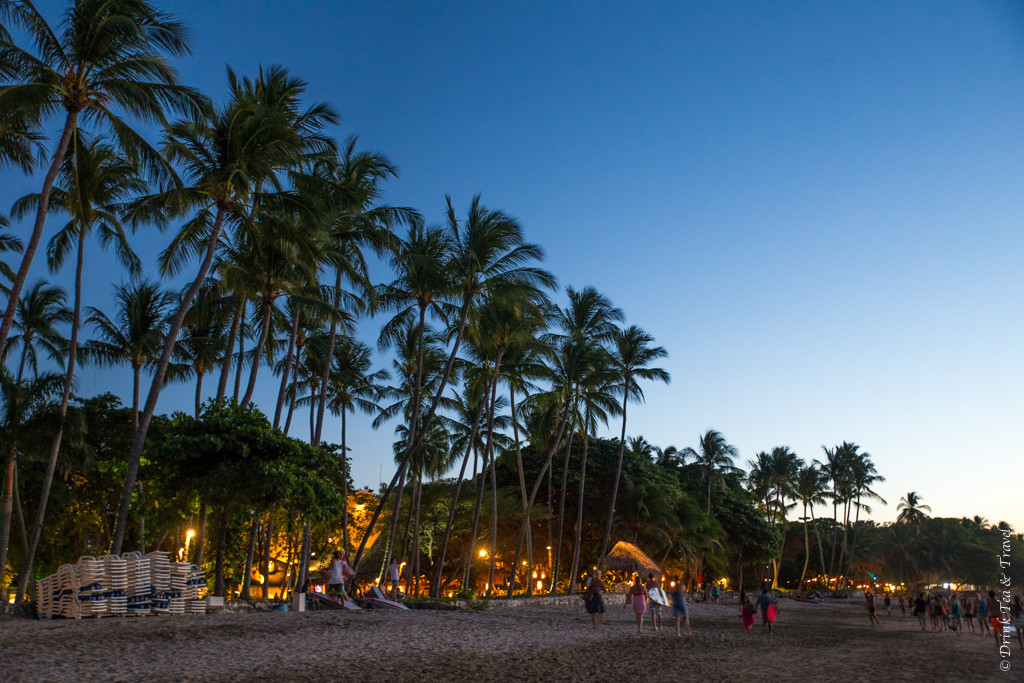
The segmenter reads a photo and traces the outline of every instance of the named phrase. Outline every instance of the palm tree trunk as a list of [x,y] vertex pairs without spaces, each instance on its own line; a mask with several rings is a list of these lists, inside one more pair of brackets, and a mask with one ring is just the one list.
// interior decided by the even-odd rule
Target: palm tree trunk
[[332,362],[337,333],[338,319],[340,312],[342,275],[340,267],[336,275],[334,303],[333,310],[334,314],[332,318],[326,355],[320,381],[321,392],[317,407],[317,416],[315,430],[311,434],[311,444],[316,447],[320,443],[325,412],[327,392],[330,370]]
[[277,428],[280,423],[285,397],[287,393],[290,372],[293,361],[296,342],[298,334],[299,322],[299,315],[297,310],[294,311],[288,346],[283,369],[281,375],[282,377],[274,416],[273,427]]
[[798,586],[798,590],[802,590],[809,562],[809,537],[807,521],[807,507],[805,503],[804,508],[803,522],[805,541],[805,560]]
[[309,566],[311,542],[311,517],[307,515],[305,521],[300,551],[300,569],[297,576],[296,587],[296,591],[304,592],[308,577],[309,571]]
[[[446,553],[455,518],[459,496],[470,456],[474,451],[473,445],[475,442],[482,412],[485,402],[481,401],[475,414],[470,436],[459,474],[456,480],[455,489],[450,507],[445,530],[438,555],[436,574],[433,584],[432,597],[436,598],[440,597],[443,570]],[[464,581],[463,590],[466,586]]]
[[410,564],[413,580],[413,597],[419,597],[420,588],[420,509],[422,494],[422,472],[415,481],[414,498],[414,504],[415,512],[413,528],[413,537]]
[[7,605],[7,588],[6,571],[10,533],[10,528],[13,506],[13,493],[16,464],[16,451],[12,446],[5,472],[3,487],[2,502],[0,502],[0,601]]
[[195,398],[195,417],[198,419],[201,409],[201,402],[203,378],[205,373],[200,371],[197,368],[197,378]]
[[[410,431],[402,461],[407,463],[415,449],[419,447],[428,432],[431,422],[442,399],[453,369],[464,335],[472,300],[468,299],[463,304],[460,314],[460,322],[458,331],[437,391],[429,409],[423,420],[422,428],[413,426]],[[367,542],[388,498],[393,490],[399,479],[401,466],[382,495],[368,524],[366,532],[361,542],[351,566],[356,569],[364,551]],[[419,436],[413,439],[413,434],[419,430]]]
[[260,566],[260,572],[264,579],[262,585],[261,597],[265,600],[269,598],[270,568],[274,531],[274,518],[276,514],[276,506],[273,506],[268,514],[268,519],[266,529],[264,549]]
[[[537,495],[546,473],[550,468],[553,457],[564,435],[565,428],[568,421],[569,406],[568,402],[556,424],[557,434],[546,454],[545,461],[531,490],[527,508],[527,514],[521,522],[517,543],[517,548],[509,580],[513,586],[516,581],[519,560],[523,543],[530,525],[530,514]],[[554,586],[554,580],[551,585]]]
[[343,406],[341,412],[341,431],[343,491],[343,499],[344,503],[343,512],[343,551],[346,555],[346,560],[349,547],[349,533],[348,529],[349,525],[348,507],[349,501],[349,461],[347,453],[346,431],[347,417],[347,409]]
[[554,593],[558,583],[561,563],[560,563],[563,541],[564,510],[567,486],[567,478],[569,469],[572,446],[575,434],[575,422],[571,426],[562,471],[562,477],[559,498],[559,507],[554,560],[551,583],[549,592]]
[[41,189],[32,233],[24,251],[22,260],[11,286],[8,296],[8,303],[3,320],[0,324],[0,358],[4,352],[20,299],[20,295],[23,288],[40,241],[44,228],[52,187],[70,143],[72,135],[77,126],[78,111],[68,111],[62,133]]
[[245,331],[244,327],[240,332],[238,340],[239,346],[236,363],[233,396],[234,401],[238,401],[240,392],[241,377],[243,372],[245,349],[244,351]]
[[380,583],[384,583],[387,569],[391,561],[395,536],[400,513],[400,508],[405,488],[408,463],[399,466],[400,482],[395,501],[386,547],[384,560],[380,576]]
[[17,462],[15,462],[13,481],[13,495],[14,509],[18,525],[18,529],[24,557],[28,555],[28,539],[20,495],[20,486],[19,482]]
[[833,534],[830,553],[829,569],[827,575],[828,577],[832,577],[834,568],[835,552],[838,536],[838,502],[833,492],[833,507],[834,511],[833,522]]
[[[150,423],[155,412],[157,402],[183,321],[188,309],[199,290],[208,272],[214,256],[224,218],[224,209],[218,207],[215,220],[212,227],[205,256],[198,273],[183,297],[177,311],[171,320],[163,351],[156,368],[144,411],[135,434],[132,447],[127,460],[127,467],[112,547],[111,554],[120,554],[126,528],[132,493],[137,475],[142,452]],[[22,580],[27,580],[29,571]]]
[[820,534],[814,517],[813,504],[810,508],[811,519],[818,545],[821,565],[821,571],[824,575],[826,570],[824,559],[823,548]]
[[198,528],[196,533],[195,550],[193,563],[201,567],[203,561],[205,540],[207,521],[208,505],[204,500],[200,505]]
[[248,541],[247,553],[242,574],[242,584],[239,598],[243,600],[250,600],[252,570],[255,557],[256,542],[259,525],[259,516],[255,515],[251,523]]
[[226,506],[222,508],[218,528],[218,532],[215,563],[214,595],[224,597],[225,591],[224,569],[229,519],[229,514]]
[[[517,473],[519,481],[521,501],[523,506],[523,516],[527,516],[527,493],[519,435],[514,386],[514,382],[510,382],[510,408],[517,464]],[[528,556],[528,567],[532,569],[532,549],[530,545],[530,539],[527,539]],[[532,595],[533,582],[529,580],[529,576],[527,572],[527,596]],[[508,597],[512,597],[515,587],[514,581],[509,582]],[[520,549],[518,547],[515,560],[518,565]]]
[[137,434],[139,429],[139,416],[140,390],[141,366],[133,366],[133,408],[132,413],[133,435]]
[[254,353],[253,361],[245,394],[242,400],[242,405],[247,406],[251,400],[255,389],[257,376],[261,363],[263,351],[270,331],[271,315],[273,307],[272,302],[268,300],[264,300],[262,307],[261,325],[260,334]]
[[232,364],[235,340],[238,334],[244,309],[244,300],[241,305],[235,311],[229,331],[228,338],[225,347],[224,357],[222,363],[216,399],[218,403],[222,403],[226,395],[228,381]]
[[[603,567],[604,558],[608,551],[616,501],[624,456],[627,412],[627,407],[629,392],[625,389],[623,398],[622,411],[623,418],[620,439],[620,443],[616,476],[614,481],[611,500],[606,528],[602,543],[601,552],[599,560],[599,568]],[[630,385],[630,376],[624,376],[624,386],[628,388]]]
[[588,456],[589,439],[585,434],[583,440],[584,446],[580,471],[580,480],[578,494],[575,538],[571,569],[569,579],[568,594],[572,596],[578,575],[580,549],[582,533],[583,505],[585,488],[586,468]]
[[488,429],[487,450],[490,463],[491,493],[492,502],[491,509],[491,546],[489,566],[487,596],[491,597],[493,591],[497,544],[497,492],[496,469],[493,442],[493,426],[496,407],[496,395],[500,374],[501,361],[504,353],[504,345],[498,350],[494,367],[495,377],[492,385]]
[[[71,391],[73,387],[76,364],[82,296],[82,281],[84,266],[84,246],[86,226],[80,226],[78,238],[74,300],[71,335],[63,392],[58,414],[59,424],[52,443],[31,537],[25,559],[22,579],[19,586],[15,601],[19,603],[28,589],[31,573],[43,526],[48,500],[62,440]],[[4,565],[0,565],[1,572]]]

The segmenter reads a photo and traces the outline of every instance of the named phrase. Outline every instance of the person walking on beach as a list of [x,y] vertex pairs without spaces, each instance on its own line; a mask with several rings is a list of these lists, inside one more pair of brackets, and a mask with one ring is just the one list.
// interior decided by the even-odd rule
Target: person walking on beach
[[924,597],[924,593],[919,593],[919,594],[914,603],[914,615],[918,617],[922,632],[927,630],[926,619],[928,611],[928,604]]
[[892,603],[890,594],[887,593],[884,598],[883,604],[888,616],[891,617],[891,607]]
[[629,601],[627,605],[631,603],[636,617],[638,633],[642,633],[642,627],[647,608],[648,595],[642,583],[640,575],[635,575],[633,584],[627,593],[627,597]]
[[957,635],[961,635],[963,611],[958,595],[954,593],[951,598],[949,622],[952,629],[956,631]]
[[1024,650],[1024,604],[1022,604],[1022,599],[1019,595],[1014,597],[1014,600],[1011,606],[1011,620],[1015,627],[1018,640],[1022,650]]
[[865,591],[865,600],[870,622],[872,625],[880,623],[876,614],[876,606],[874,596],[870,591]]
[[331,571],[328,581],[328,593],[338,596],[343,600],[349,599],[344,590],[344,583],[355,574],[348,564],[345,555],[339,551],[335,551],[332,556]]
[[986,601],[986,610],[989,617],[989,621],[995,640],[998,649],[1002,642],[1003,623],[999,619],[1000,609],[999,603],[996,599],[994,590],[989,590]]
[[688,614],[688,609],[686,603],[686,597],[681,578],[679,575],[674,577],[674,584],[671,596],[673,615],[677,637],[681,635],[680,628],[682,622],[683,628],[683,632],[686,636],[690,636],[690,620]]
[[978,606],[979,634],[984,637],[991,632],[987,611],[987,602],[982,595],[976,594]]
[[905,597],[902,593],[899,597],[899,607],[903,618],[907,617],[906,616],[907,606],[907,602]]
[[756,612],[756,608],[749,598],[745,591],[740,591],[740,611],[742,623],[746,632],[752,632],[754,624],[754,617]]
[[584,602],[586,610],[590,615],[593,629],[603,626],[603,615],[605,611],[605,607],[603,599],[603,594],[606,589],[605,585],[601,579],[601,571],[595,569],[591,577],[588,581],[586,591],[584,595]]
[[970,595],[966,595],[962,603],[964,612],[964,618],[972,634],[974,633],[975,600]]
[[398,599],[399,576],[400,568],[398,561],[396,557],[392,557],[391,562],[388,568],[389,579],[391,586],[390,592],[392,600],[397,601]]
[[761,611],[763,624],[767,626],[767,630],[770,635],[773,631],[773,625],[776,617],[777,609],[774,595],[770,594],[766,585],[757,600],[756,607]]
[[[662,605],[658,602],[654,600],[649,600],[649,609],[652,615],[652,622],[655,631],[660,631],[663,625],[662,610]],[[659,584],[655,581],[653,573],[650,573],[644,587],[648,592],[652,589],[659,588]]]

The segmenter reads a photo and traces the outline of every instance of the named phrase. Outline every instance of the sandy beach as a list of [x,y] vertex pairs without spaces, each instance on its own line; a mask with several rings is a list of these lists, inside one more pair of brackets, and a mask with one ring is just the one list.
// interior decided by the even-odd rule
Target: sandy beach
[[1014,645],[1011,672],[1001,673],[993,641],[970,634],[920,632],[915,618],[881,615],[882,625],[871,627],[861,607],[855,604],[814,605],[783,600],[775,634],[743,632],[734,604],[691,606],[693,636],[678,639],[667,623],[665,631],[636,634],[631,612],[624,611],[613,594],[603,629],[594,630],[580,605],[531,605],[474,611],[385,611],[289,613],[226,613],[195,617],[58,621],[0,620],[0,670],[4,681],[123,681],[458,680],[703,680],[724,681],[753,680],[762,671],[775,680],[868,681],[1019,680],[1024,668],[1024,652]]

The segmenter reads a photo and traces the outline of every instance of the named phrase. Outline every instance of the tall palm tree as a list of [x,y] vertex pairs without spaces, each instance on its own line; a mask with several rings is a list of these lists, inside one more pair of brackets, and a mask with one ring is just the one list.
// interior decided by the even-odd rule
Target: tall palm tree
[[[21,240],[17,237],[6,232],[10,228],[8,219],[4,216],[0,214],[0,254],[9,252],[20,253],[24,246]],[[14,272],[5,261],[0,261],[0,294],[10,295],[10,288],[8,283],[12,282],[15,276]]]
[[337,120],[331,110],[315,106],[310,117],[298,111],[296,101],[306,85],[301,81],[289,91],[289,97],[262,102],[253,98],[251,86],[228,69],[230,96],[225,104],[173,124],[164,132],[163,153],[173,163],[182,168],[184,183],[141,199],[135,206],[134,220],[164,223],[171,217],[192,215],[161,256],[161,266],[165,273],[177,273],[195,256],[201,257],[200,267],[173,314],[129,456],[111,551],[116,554],[121,550],[133,490],[145,439],[186,313],[209,272],[225,222],[237,224],[249,221],[253,203],[291,205],[296,210],[309,210],[288,193],[264,193],[258,188],[281,172],[331,147],[318,132],[322,127]]
[[88,307],[87,323],[95,330],[96,338],[85,346],[86,357],[99,365],[129,365],[133,374],[133,431],[139,431],[139,407],[141,374],[144,369],[152,369],[156,363],[166,332],[168,311],[177,298],[173,292],[162,289],[156,281],[144,280],[138,282],[119,285],[114,288],[115,312],[113,320],[96,307]]
[[81,117],[100,123],[115,136],[121,148],[152,172],[166,176],[169,171],[166,163],[141,135],[113,111],[118,108],[148,123],[163,123],[166,110],[196,114],[206,102],[196,90],[178,85],[176,72],[166,59],[189,53],[183,24],[145,0],[79,0],[69,5],[60,32],[54,30],[30,0],[3,0],[0,4],[0,18],[25,32],[35,47],[33,51],[14,44],[9,33],[0,31],[0,61],[8,84],[0,87],[0,111],[12,112],[24,122],[35,123],[56,114],[64,114],[64,123],[38,198],[34,225],[15,279],[0,330],[0,356],[6,346],[20,296],[44,229],[51,191]]
[[555,590],[558,583],[561,564],[567,483],[573,442],[581,422],[579,418],[579,404],[581,387],[597,367],[606,370],[610,365],[607,346],[617,329],[615,323],[624,320],[624,313],[612,304],[608,298],[590,286],[577,290],[571,286],[566,288],[567,305],[552,312],[556,329],[544,338],[562,360],[556,367],[561,371],[555,382],[562,383],[570,401],[569,437],[565,452],[560,486],[554,561],[552,571],[551,590]]
[[[31,120],[27,112],[9,109],[0,114],[0,168],[13,165],[29,175],[45,158],[44,136],[38,129],[38,121]],[[0,41],[4,36],[0,35]]]
[[850,462],[851,444],[845,443],[831,448],[821,445],[826,457],[824,462],[818,462],[831,483],[832,489],[830,496],[833,503],[833,530],[828,573],[829,577],[833,575],[839,527],[838,509],[839,505],[845,506],[850,497],[850,490],[851,466]]
[[805,561],[798,586],[802,588],[806,574],[809,561],[809,542],[807,522],[809,513],[818,544],[822,575],[826,571],[821,540],[814,517],[814,505],[826,504],[827,500],[827,477],[813,461],[810,465],[805,464],[800,467],[795,480],[794,491],[796,498],[803,506],[803,521],[805,541]]
[[859,515],[862,509],[870,515],[871,507],[861,501],[863,500],[877,501],[885,504],[884,500],[870,486],[885,481],[885,477],[878,474],[869,454],[865,452],[857,452],[852,462],[852,503],[855,509],[855,515],[853,523],[853,534],[845,570],[842,576],[847,577],[854,556],[858,534]]
[[[54,187],[51,194],[52,210],[69,215],[70,221],[51,239],[48,248],[50,270],[56,271],[61,267],[72,248],[77,252],[73,310],[63,392],[58,412],[60,423],[53,438],[25,566],[32,566],[42,530],[51,486],[64,433],[64,424],[75,376],[81,318],[83,272],[85,265],[85,242],[92,232],[96,232],[102,246],[113,246],[121,264],[134,276],[141,270],[141,264],[131,247],[118,215],[118,208],[124,201],[145,189],[146,184],[139,176],[133,163],[121,157],[101,139],[89,140],[76,129],[72,136],[72,153],[66,158],[59,175],[59,185]],[[23,215],[39,204],[40,195],[28,195],[15,204],[15,214]]]
[[471,309],[479,299],[488,294],[512,296],[524,288],[533,289],[554,287],[555,277],[533,263],[543,260],[544,254],[542,248],[525,240],[521,224],[501,211],[487,209],[476,195],[472,202],[467,216],[463,221],[457,217],[450,197],[446,197],[447,209],[447,230],[453,244],[448,265],[453,278],[453,291],[459,312],[453,321],[454,341],[436,390],[421,419],[411,422],[406,446],[398,469],[380,499],[368,524],[368,529],[355,556],[355,565],[360,560],[367,541],[391,493],[402,477],[410,457],[426,434],[441,402],[461,347]]
[[372,355],[368,346],[349,337],[342,337],[340,345],[336,343],[328,385],[330,400],[328,406],[333,414],[341,417],[341,441],[344,468],[343,477],[343,494],[345,501],[343,516],[343,549],[347,553],[349,544],[347,503],[348,499],[348,477],[347,416],[349,412],[359,411],[365,414],[371,414],[380,410],[379,399],[382,392],[381,384],[391,376],[385,369],[371,371]]
[[622,399],[621,411],[622,421],[617,468],[612,490],[607,523],[600,554],[602,564],[608,550],[625,448],[627,407],[630,400],[643,402],[644,396],[638,380],[659,381],[667,384],[671,381],[669,373],[661,368],[649,367],[652,362],[667,357],[668,353],[662,346],[652,346],[654,337],[635,325],[620,331],[616,331],[612,339],[611,355],[614,369],[618,375],[617,393],[621,393]]
[[901,498],[897,506],[898,516],[896,521],[906,524],[917,524],[928,517],[928,513],[932,512],[930,506],[923,504],[921,496],[918,493],[911,491]]

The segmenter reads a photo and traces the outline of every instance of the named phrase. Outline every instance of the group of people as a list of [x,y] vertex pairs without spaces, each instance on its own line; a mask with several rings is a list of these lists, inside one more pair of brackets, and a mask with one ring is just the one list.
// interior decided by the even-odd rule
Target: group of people
[[[966,629],[975,634],[975,621],[977,621],[977,633],[982,636],[994,635],[997,645],[1003,644],[1002,633],[1007,620],[1014,626],[1019,644],[1024,649],[1024,604],[1020,595],[1013,597],[1008,615],[1001,611],[1001,605],[994,590],[989,590],[987,594],[960,592],[941,593],[921,592],[916,597],[898,596],[898,608],[905,618],[909,607],[918,620],[922,631],[927,631],[929,622],[933,632],[949,631],[961,634]],[[871,624],[878,624],[876,599],[871,591],[865,591],[865,602]],[[892,615],[892,596],[886,595],[883,604],[888,616]]]
[[[665,608],[671,607],[677,636],[690,635],[690,622],[686,600],[686,596],[680,576],[674,577],[671,594],[665,595],[667,602],[651,599],[651,589],[657,589],[665,596],[652,572],[645,583],[639,574],[635,576],[632,584],[625,593],[624,609],[632,607],[636,618],[637,632],[642,632],[646,614],[650,611],[653,630],[660,631],[663,627],[663,612]],[[601,570],[595,570],[587,582],[584,597],[585,609],[591,617],[593,628],[603,627],[603,616],[606,610],[604,599],[607,587],[603,581]]]

